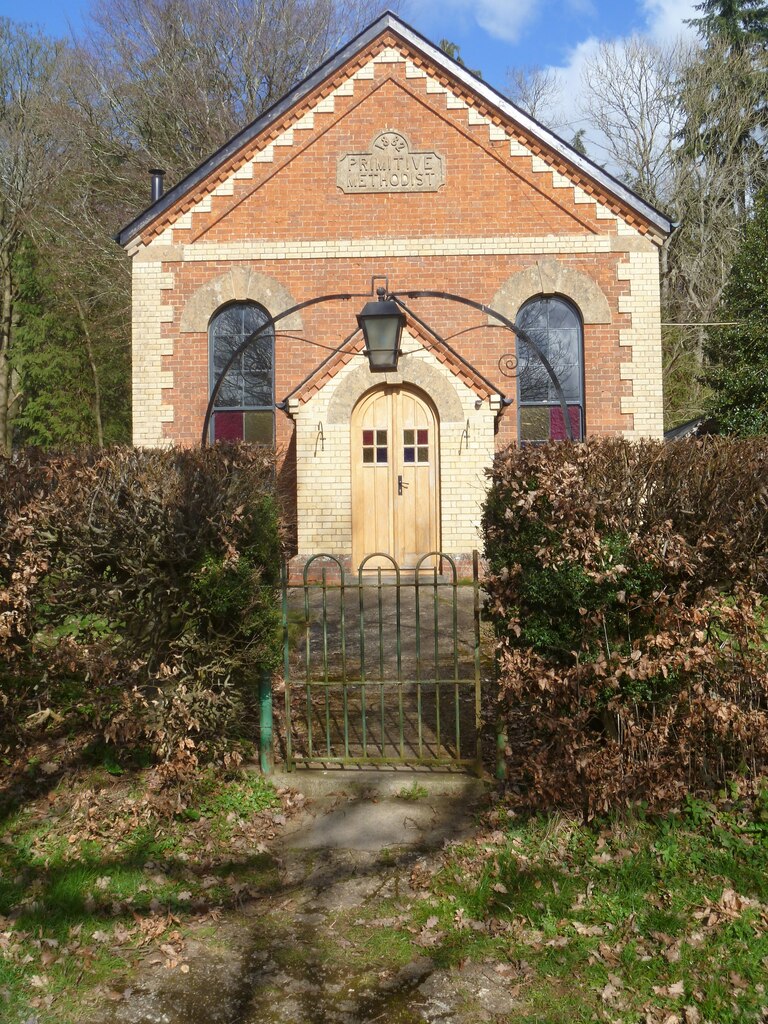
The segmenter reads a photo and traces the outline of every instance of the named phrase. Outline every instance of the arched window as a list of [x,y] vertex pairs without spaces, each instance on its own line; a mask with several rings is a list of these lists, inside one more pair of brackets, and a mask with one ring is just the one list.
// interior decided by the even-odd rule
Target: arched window
[[[211,440],[239,440],[272,445],[274,438],[274,329],[271,325],[233,364],[223,381],[216,400],[211,428]],[[251,302],[240,302],[225,306],[215,313],[209,324],[209,373],[211,390],[233,352],[259,327],[269,319],[269,314],[260,306]]]
[[[574,439],[582,439],[584,434],[583,369],[583,331],[579,312],[568,302],[558,297],[534,298],[520,309],[516,322],[538,345],[551,364],[562,388],[567,405]],[[517,365],[519,437],[521,443],[540,443],[550,440],[563,439],[567,436],[558,397],[550,376],[531,347],[517,338]]]

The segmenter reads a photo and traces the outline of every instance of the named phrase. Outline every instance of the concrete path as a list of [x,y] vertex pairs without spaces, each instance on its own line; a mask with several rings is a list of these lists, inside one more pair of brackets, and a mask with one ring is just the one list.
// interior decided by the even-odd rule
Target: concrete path
[[426,882],[439,865],[436,852],[446,840],[470,836],[486,797],[487,785],[467,774],[376,770],[296,772],[276,777],[275,782],[304,792],[307,811],[288,824],[274,851],[280,866],[279,890],[220,920],[210,936],[201,936],[187,948],[188,974],[152,973],[137,979],[129,998],[92,1019],[91,1024],[381,1024],[474,1024],[513,1021],[516,1007],[510,971],[490,962],[441,967],[429,943],[415,955],[409,925],[414,905],[430,896]]

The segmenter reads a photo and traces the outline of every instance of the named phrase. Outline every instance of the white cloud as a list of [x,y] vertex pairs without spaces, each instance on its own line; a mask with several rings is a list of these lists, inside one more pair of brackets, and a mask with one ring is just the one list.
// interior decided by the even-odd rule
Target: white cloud
[[519,39],[521,31],[526,24],[533,19],[540,5],[540,0],[482,0],[478,0],[474,5],[478,24],[492,36],[508,42],[514,43]]
[[[583,92],[582,78],[585,66],[595,55],[601,40],[594,36],[589,36],[571,49],[562,65],[551,68],[556,74],[561,86],[562,103],[558,118],[559,124],[552,126],[565,138],[569,140],[578,128],[585,128],[591,155],[600,162],[601,156],[601,140],[580,114],[578,109],[579,99]],[[685,24],[685,20],[699,15],[694,6],[700,0],[638,0],[638,5],[644,21],[643,34],[654,42],[662,45],[673,43],[682,36],[693,37],[696,33],[695,28]],[[606,41],[620,42],[629,35],[610,37]]]
[[567,0],[568,7],[575,12],[584,16],[594,17],[597,13],[597,8],[594,0]]
[[656,42],[661,43],[673,42],[682,35],[688,36],[697,33],[694,27],[685,24],[686,19],[697,17],[700,13],[695,10],[695,5],[699,0],[642,0],[642,9],[645,17],[647,34]]
[[[415,15],[422,24],[430,22],[444,26],[457,17],[463,20],[474,21],[492,37],[506,42],[513,43],[518,41],[525,26],[533,20],[544,4],[545,0],[442,0],[438,5],[432,0],[408,0],[407,9],[411,16]],[[572,0],[572,2],[582,3],[586,0]]]

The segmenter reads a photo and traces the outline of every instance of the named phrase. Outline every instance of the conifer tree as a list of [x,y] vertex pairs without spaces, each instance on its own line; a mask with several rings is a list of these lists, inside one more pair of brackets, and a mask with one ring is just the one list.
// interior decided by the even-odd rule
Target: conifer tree
[[695,25],[706,39],[717,38],[738,49],[754,46],[761,46],[765,48],[768,43],[768,5],[759,0],[704,0],[695,5],[697,10],[703,12],[701,17],[690,20],[690,24]]
[[765,326],[768,321],[768,192],[763,191],[757,199],[753,217],[746,227],[744,240],[734,262],[725,290],[719,319],[736,325],[719,329],[711,338],[708,351],[712,366],[704,377],[714,393],[709,409],[725,432],[746,435],[768,433],[768,333]]

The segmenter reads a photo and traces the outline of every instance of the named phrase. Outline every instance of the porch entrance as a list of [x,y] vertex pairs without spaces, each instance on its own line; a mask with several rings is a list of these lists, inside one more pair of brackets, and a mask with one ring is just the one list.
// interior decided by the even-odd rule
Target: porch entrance
[[[477,552],[473,558],[472,581],[459,581],[454,560],[436,551],[417,559],[413,571],[406,572],[389,556],[363,561],[355,575],[346,578],[340,560],[331,555],[314,555],[306,564],[301,582],[291,583],[284,577],[283,602],[286,761],[288,769],[322,764],[460,766],[481,770],[481,613]],[[380,564],[371,572],[371,561],[387,562],[387,572]]]
[[[402,568],[414,568],[422,552],[433,552],[439,550],[439,459],[437,414],[427,396],[411,387],[388,385],[374,390],[363,396],[353,411],[351,424],[352,546],[353,564],[358,565],[375,553],[366,568],[387,567],[387,560],[379,557],[384,552]],[[433,565],[430,559],[424,567]]]

